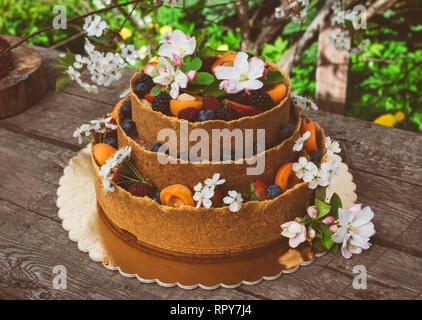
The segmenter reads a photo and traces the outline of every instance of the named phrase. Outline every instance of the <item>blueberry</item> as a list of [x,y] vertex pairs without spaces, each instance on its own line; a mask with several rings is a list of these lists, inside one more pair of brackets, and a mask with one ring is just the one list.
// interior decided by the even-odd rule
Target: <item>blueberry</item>
[[293,134],[294,130],[294,129],[293,125],[289,124],[290,123],[285,123],[280,127],[278,132],[281,140],[283,141],[289,138]]
[[201,110],[198,117],[198,121],[203,122],[201,121],[214,120],[216,117],[216,115],[214,111],[210,110]]
[[163,145],[159,143],[156,143],[152,145],[150,149],[150,151],[154,152],[158,152],[159,148]]
[[281,187],[277,185],[272,185],[267,188],[267,195],[268,199],[273,199],[280,195],[283,192]]
[[145,94],[147,94],[149,90],[146,84],[142,82],[139,82],[135,84],[134,88],[134,92],[139,98],[143,98]]
[[137,131],[136,130],[136,126],[135,122],[129,119],[128,119],[124,121],[122,127],[124,131],[125,131],[127,135],[131,136],[135,136]]
[[309,153],[310,159],[313,162],[320,162],[322,157],[320,153],[317,151],[312,151]]
[[118,147],[117,138],[114,136],[107,136],[104,141],[104,143],[109,145],[116,149],[118,149]]
[[158,191],[156,192],[155,192],[153,196],[150,198],[155,201],[159,204],[161,204],[160,196],[160,192]]
[[127,118],[128,119],[132,118],[132,109],[131,102],[132,101],[128,100],[124,102],[120,108],[120,113],[123,118]]

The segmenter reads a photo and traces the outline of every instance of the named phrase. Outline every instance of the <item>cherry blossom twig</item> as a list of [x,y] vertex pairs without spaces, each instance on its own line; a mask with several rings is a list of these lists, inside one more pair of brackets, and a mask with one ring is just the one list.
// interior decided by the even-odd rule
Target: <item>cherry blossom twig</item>
[[[117,8],[129,5],[129,4],[143,2],[142,0],[132,0],[124,3],[118,4],[117,4],[107,7],[94,11],[92,11],[86,14],[78,16],[68,20],[67,23],[70,23],[87,17],[92,15],[101,13]],[[33,33],[27,36],[20,41],[4,50],[2,54],[0,54],[0,57],[17,47],[31,38],[37,35],[42,33],[54,29],[53,25],[48,27],[44,28]]]

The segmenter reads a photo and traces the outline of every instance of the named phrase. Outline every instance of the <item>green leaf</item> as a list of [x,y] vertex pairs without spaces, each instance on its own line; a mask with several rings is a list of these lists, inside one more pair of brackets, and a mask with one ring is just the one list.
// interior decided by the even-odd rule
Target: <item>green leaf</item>
[[327,187],[323,187],[319,186],[316,190],[316,196],[315,194],[316,199],[320,200],[324,202],[325,202],[326,196],[326,191]]
[[70,80],[70,76],[67,74],[65,74],[61,76],[56,80],[56,92],[59,92]]
[[341,199],[338,195],[337,193],[334,193],[331,198],[330,201],[330,205],[331,207],[330,212],[329,212],[331,216],[333,216],[336,221],[338,218],[338,209],[341,208],[342,208],[342,203]]
[[229,52],[227,51],[222,51],[212,48],[208,46],[205,46],[200,50],[199,55],[201,57],[214,57],[214,56],[223,54]]
[[161,88],[157,86],[154,86],[150,91],[149,95],[150,94],[152,96],[156,96],[161,92]]
[[193,70],[197,71],[198,70],[202,67],[202,61],[199,57],[195,57],[189,64],[189,66],[188,71]]
[[193,84],[202,85],[208,85],[214,82],[214,77],[212,74],[205,72],[198,72],[196,77],[193,82]]
[[69,68],[67,66],[60,64],[58,65],[52,65],[53,69],[58,72],[61,73],[67,72],[65,71]]
[[183,89],[184,92],[192,94],[197,94],[201,92],[202,91],[202,87],[200,86],[195,85],[191,85],[187,88]]
[[271,84],[280,83],[284,80],[284,76],[279,71],[275,70],[268,69],[268,72],[263,81],[266,84]]
[[224,90],[219,89],[219,85],[221,81],[217,80],[214,81],[214,82],[204,88],[203,93],[203,95],[210,94],[216,97],[218,97],[223,96],[227,94]]
[[318,214],[317,219],[319,219],[327,215],[330,211],[331,207],[330,205],[325,203],[325,202],[318,200],[320,199],[315,199],[315,204],[317,211],[318,209]]
[[205,29],[200,29],[193,32],[192,36],[195,37],[196,43],[196,48],[200,48],[204,40],[207,33],[207,30]]
[[333,233],[330,231],[328,226],[322,223],[319,223],[316,227],[321,233],[321,243],[327,250],[331,248],[334,244],[334,242],[331,238],[331,237]]

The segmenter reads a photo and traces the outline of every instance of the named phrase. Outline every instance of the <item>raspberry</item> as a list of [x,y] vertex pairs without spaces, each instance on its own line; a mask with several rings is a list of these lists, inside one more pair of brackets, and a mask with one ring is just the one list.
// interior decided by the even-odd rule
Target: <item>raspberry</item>
[[271,108],[272,107],[274,103],[270,96],[264,91],[262,90],[254,90],[253,92],[252,90],[250,97],[253,103],[253,105],[256,109],[261,110],[267,110]]
[[197,120],[199,111],[196,108],[190,107],[179,111],[178,116],[179,119],[182,119],[187,120],[191,122],[195,122]]
[[133,195],[139,197],[147,196],[150,197],[154,194],[154,189],[149,185],[145,183],[141,182],[134,182],[136,183],[132,183],[128,191]]
[[208,94],[203,97],[203,109],[206,110],[211,110],[215,112],[222,107],[222,105],[220,101],[212,95]]
[[155,85],[153,81],[152,77],[146,74],[143,74],[135,80],[134,88],[134,92],[141,98],[146,94],[150,92],[150,91]]
[[230,108],[221,108],[216,111],[216,118],[220,120],[229,121],[235,120],[239,118],[239,114],[234,110]]
[[163,91],[161,91],[154,99],[152,102],[152,108],[154,111],[161,112],[168,115],[170,112],[170,96],[167,92]]

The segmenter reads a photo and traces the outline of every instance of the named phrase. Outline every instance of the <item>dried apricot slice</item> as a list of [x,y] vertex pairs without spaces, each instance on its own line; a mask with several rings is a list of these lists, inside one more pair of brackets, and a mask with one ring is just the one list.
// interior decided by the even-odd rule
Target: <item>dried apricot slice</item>
[[97,161],[101,166],[105,164],[108,159],[116,152],[116,149],[109,145],[104,143],[99,143],[95,145],[94,144],[93,153],[94,151],[94,156]]
[[266,91],[270,96],[276,105],[277,104],[285,97],[287,90],[286,84],[280,83],[278,84],[277,84],[272,88]]
[[201,101],[186,101],[176,100],[172,99],[171,101],[170,99],[170,109],[171,113],[175,116],[177,116],[180,111],[187,108],[194,108],[198,110],[199,112],[202,108],[203,102]]
[[308,122],[304,127],[304,133],[308,131],[310,132],[310,136],[305,142],[305,147],[308,152],[317,151],[318,151],[318,148],[316,140],[316,127],[315,122]]
[[115,106],[115,109],[114,107],[113,111],[110,116],[115,120],[117,120],[118,113],[121,106],[126,99],[125,98],[120,100],[119,100]]
[[166,187],[161,191],[160,195],[160,199],[162,204],[174,207],[179,207],[185,205],[194,206],[194,201],[190,189],[183,185],[179,184],[175,184]]
[[280,167],[276,175],[275,182],[275,184],[281,187],[282,188],[282,192],[286,192],[289,180],[289,179],[293,171],[292,170],[293,163],[287,163]]

